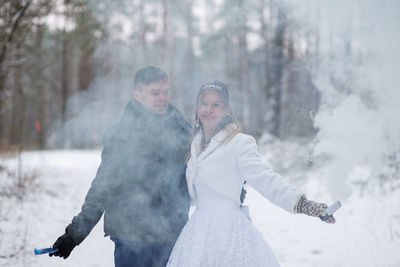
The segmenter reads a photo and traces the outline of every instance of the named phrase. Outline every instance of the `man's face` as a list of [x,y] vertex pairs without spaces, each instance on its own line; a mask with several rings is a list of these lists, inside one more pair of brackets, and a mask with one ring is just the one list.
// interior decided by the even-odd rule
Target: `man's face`
[[170,101],[168,85],[168,82],[164,81],[165,80],[160,80],[160,81],[143,86],[141,90],[134,90],[134,98],[140,103],[148,110],[160,115],[165,114],[168,107]]

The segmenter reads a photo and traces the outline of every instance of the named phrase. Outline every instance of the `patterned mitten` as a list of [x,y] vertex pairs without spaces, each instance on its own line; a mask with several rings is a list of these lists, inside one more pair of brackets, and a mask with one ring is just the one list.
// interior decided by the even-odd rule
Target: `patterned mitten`
[[[297,203],[296,208],[296,212],[304,214],[315,217],[319,217],[327,208],[328,206],[324,203],[320,203],[309,200],[303,195],[301,197]],[[332,224],[336,222],[335,218],[331,215],[325,222]]]

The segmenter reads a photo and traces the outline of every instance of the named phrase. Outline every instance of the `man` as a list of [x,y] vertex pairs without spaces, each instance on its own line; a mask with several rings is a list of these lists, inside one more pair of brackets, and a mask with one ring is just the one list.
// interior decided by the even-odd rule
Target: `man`
[[74,247],[80,244],[90,232],[104,213],[104,227],[105,235],[110,237],[115,244],[114,260],[117,267],[128,266],[165,266],[174,243],[186,221],[189,208],[189,198],[186,185],[184,156],[189,151],[191,138],[191,129],[180,113],[170,102],[167,75],[158,67],[148,66],[135,73],[133,99],[129,102],[119,122],[107,130],[104,136],[104,148],[102,154],[102,161],[85,199],[81,211],[66,228],[65,234],[59,237],[53,246],[60,251],[49,255],[67,258]]

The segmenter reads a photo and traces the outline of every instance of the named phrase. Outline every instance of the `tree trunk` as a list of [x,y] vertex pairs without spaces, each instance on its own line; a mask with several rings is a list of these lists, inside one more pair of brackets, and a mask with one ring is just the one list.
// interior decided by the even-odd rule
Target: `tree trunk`
[[[68,55],[69,57],[68,48],[68,41],[66,36],[66,32],[64,31],[62,42],[61,61],[61,69],[61,111],[61,119],[62,125],[65,125],[67,118],[66,119],[67,113],[67,104],[69,88],[69,60]],[[62,133],[61,140],[62,145],[65,145],[65,141],[66,136]]]
[[272,61],[274,65],[271,71],[272,75],[271,87],[271,97],[273,101],[272,127],[271,132],[274,135],[280,137],[279,134],[281,111],[281,99],[282,83],[282,79],[284,68],[284,54],[283,52],[285,43],[284,41],[286,29],[286,17],[282,9],[279,8],[277,17],[278,21],[273,42]]
[[[20,130],[21,122],[23,114],[22,103],[23,101],[22,74],[21,66],[18,66],[13,69],[13,87],[11,101],[11,124],[9,129],[8,138],[8,144],[13,145],[18,145],[20,142],[22,133]],[[15,53],[15,60],[19,59],[19,53]],[[17,44],[16,51],[20,51],[20,45]]]
[[79,90],[83,91],[88,90],[93,79],[92,62],[91,63],[92,55],[90,54],[88,55],[84,55],[79,59],[78,76]]
[[144,12],[145,8],[145,0],[141,0],[139,9],[140,11],[139,40],[139,46],[141,50],[141,55],[142,55],[138,66],[142,66],[148,56],[147,52],[147,38],[148,26]]
[[193,78],[194,73],[195,57],[193,49],[193,40],[194,36],[193,29],[193,25],[192,2],[188,1],[185,15],[187,34],[188,34],[186,55],[184,65],[185,63],[184,76],[184,81],[182,82],[183,86],[181,89],[181,95],[184,97],[181,100],[183,104],[185,114],[193,114],[194,111],[193,102],[196,96],[196,90],[191,90],[194,86],[194,76]]
[[[239,26],[237,40],[238,38],[238,66],[237,64],[238,77],[237,75],[238,80],[239,90],[242,96],[239,100],[239,118],[242,123],[244,129],[248,129],[249,127],[250,112],[246,109],[249,103],[250,87],[249,78],[249,70],[248,55],[246,35],[246,21],[245,14],[240,12],[238,17],[241,17]],[[243,9],[242,8],[242,1],[239,1],[239,10]]]
[[164,48],[164,65],[166,69],[167,74],[169,75],[170,83],[170,88],[174,88],[174,84],[173,77],[174,76],[172,62],[172,40],[171,25],[172,27],[171,20],[171,16],[170,12],[171,12],[170,4],[169,0],[164,0],[162,1],[163,5],[163,38],[165,47]]
[[[46,105],[47,107],[46,96],[44,90],[45,90],[43,82],[43,74],[42,67],[38,66],[35,70],[35,77],[37,78],[37,82],[35,82],[35,89],[37,90],[36,101],[37,116],[35,119],[35,129],[37,137],[37,142],[40,149],[43,149],[45,145],[45,141],[44,128],[46,120]],[[42,51],[43,39],[45,28],[40,26],[37,31],[37,35],[36,46],[38,51]],[[42,61],[43,59],[41,54],[38,55],[38,61]]]
[[[24,15],[30,4],[31,4],[32,0],[28,0],[25,4],[14,16],[13,18],[10,32],[4,42],[0,52],[0,92],[1,94],[4,89],[4,85],[6,74],[5,70],[2,69],[4,68],[3,64],[5,60],[6,56],[7,49],[9,44],[11,44],[14,36],[15,31],[18,29],[19,24],[20,20]],[[1,110],[1,101],[0,104],[0,112]]]

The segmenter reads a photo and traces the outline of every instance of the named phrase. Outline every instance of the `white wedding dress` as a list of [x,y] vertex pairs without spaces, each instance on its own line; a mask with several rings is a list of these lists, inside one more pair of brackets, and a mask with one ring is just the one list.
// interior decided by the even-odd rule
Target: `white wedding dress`
[[197,178],[194,182],[196,194],[196,210],[187,223],[181,233],[174,247],[168,262],[167,266],[192,267],[200,266],[203,267],[209,267],[213,266],[217,267],[272,267],[279,266],[275,256],[267,243],[263,238],[261,234],[253,225],[249,219],[233,200],[218,193],[210,187],[201,179],[201,178]]

